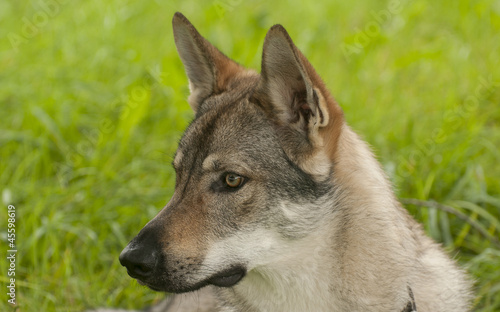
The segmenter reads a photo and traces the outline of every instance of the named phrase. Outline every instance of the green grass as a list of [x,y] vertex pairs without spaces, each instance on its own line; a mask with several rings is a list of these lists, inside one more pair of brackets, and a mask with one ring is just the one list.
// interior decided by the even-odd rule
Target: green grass
[[[0,219],[2,255],[0,259],[2,290],[0,311],[10,311],[5,293],[7,204],[17,207],[17,279],[18,311],[77,311],[98,306],[142,307],[162,297],[130,280],[118,262],[119,252],[138,231],[169,200],[175,183],[170,161],[179,137],[193,115],[185,100],[188,94],[187,81],[173,42],[171,20],[174,11],[182,11],[209,40],[240,63],[259,70],[262,44],[267,29],[275,23],[283,24],[323,77],[343,108],[349,122],[373,147],[396,187],[398,197],[437,201],[464,213],[492,237],[500,237],[500,1],[401,1],[393,13],[379,15],[390,7],[385,1],[304,1],[282,2],[229,0],[213,1],[62,1],[48,0],[50,16],[44,20],[40,1],[0,1],[0,99],[2,122],[0,126],[0,184],[4,207]],[[407,205],[412,214],[424,224],[428,233],[443,244],[476,279],[476,311],[500,311],[500,249],[468,222],[434,208]],[[39,26],[26,26],[27,20]]]

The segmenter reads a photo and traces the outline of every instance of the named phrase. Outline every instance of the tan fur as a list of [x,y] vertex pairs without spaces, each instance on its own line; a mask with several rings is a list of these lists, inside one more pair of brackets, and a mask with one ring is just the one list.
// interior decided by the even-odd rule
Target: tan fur
[[[162,236],[164,238],[165,248],[169,253],[178,255],[184,257],[196,258],[201,257],[203,252],[206,248],[205,241],[198,239],[206,234],[209,224],[206,219],[206,216],[203,209],[192,209],[189,207],[203,207],[203,197],[193,197],[184,200],[182,204],[179,208],[167,215],[164,213],[159,215],[155,218],[155,222],[160,222],[164,224],[165,232]],[[171,241],[175,241],[177,244],[170,244]],[[176,198],[175,193],[173,198]]]
[[[344,126],[339,142],[338,153],[336,157],[337,170],[334,175],[334,182],[342,187],[344,193],[356,195],[351,197],[345,196],[340,202],[345,209],[349,209],[350,221],[355,227],[347,226],[343,227],[340,236],[349,244],[344,247],[341,263],[346,263],[343,269],[345,289],[366,289],[366,293],[377,294],[379,298],[390,298],[390,293],[404,292],[404,284],[410,285],[415,295],[418,311],[468,311],[471,297],[469,281],[463,276],[463,272],[444,254],[439,246],[431,241],[423,232],[421,227],[395,199],[385,175],[368,148],[350,128]],[[396,262],[391,262],[387,254],[397,254]],[[352,278],[355,276],[365,276],[361,279]],[[396,275],[404,278],[396,281]],[[425,276],[415,272],[426,272]]]
[[[310,124],[309,138],[312,143],[308,153],[304,153],[298,160],[306,170],[310,169],[315,160],[327,155],[330,160],[334,160],[337,147],[337,141],[344,122],[343,111],[333,98],[322,80],[307,59],[293,43],[289,36],[281,25],[275,25],[269,30],[264,43],[263,58],[262,65],[263,69],[262,78],[256,91],[254,97],[267,111],[269,115],[277,116],[285,125],[294,117],[287,114],[287,107],[281,107],[277,104],[293,97],[292,93],[285,91],[294,89],[299,90],[303,87],[307,95],[307,102],[312,103],[311,92],[315,90],[319,98],[318,108],[310,107],[318,121]],[[283,58],[288,59],[289,66],[279,65],[284,63]],[[294,75],[299,75],[296,80],[286,78]],[[278,71],[274,75],[273,71]],[[290,53],[283,52],[288,50]],[[277,79],[273,77],[281,77]]]
[[323,81],[303,54],[297,49],[301,60],[306,71],[307,72],[316,88],[320,90],[321,95],[324,99],[329,117],[329,121],[327,125],[319,129],[320,135],[324,143],[324,150],[331,160],[334,160],[341,130],[345,122],[342,110],[328,90]]
[[[307,311],[381,311],[405,312],[416,305],[418,312],[463,312],[469,310],[471,301],[470,282],[466,275],[445,253],[440,246],[427,237],[421,227],[397,201],[389,181],[366,143],[357,136],[345,122],[342,111],[311,64],[294,44],[284,28],[277,24],[269,30],[264,43],[261,75],[246,69],[225,56],[200,35],[184,16],[177,12],[173,21],[175,40],[192,89],[189,101],[197,116],[181,140],[174,163],[177,173],[176,191],[170,202],[139,234],[122,253],[120,260],[134,277],[156,290],[183,292],[201,289],[198,293],[207,305],[205,310],[222,312]],[[239,175],[247,184],[235,189],[223,183],[228,173]],[[177,310],[172,306],[168,311],[192,311],[193,306],[181,304]],[[139,251],[143,251],[151,257],[143,257]]]

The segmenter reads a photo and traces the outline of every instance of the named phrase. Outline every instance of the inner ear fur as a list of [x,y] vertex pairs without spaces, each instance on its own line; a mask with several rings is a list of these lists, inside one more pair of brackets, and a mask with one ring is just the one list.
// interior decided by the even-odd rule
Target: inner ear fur
[[268,32],[265,39],[263,50],[261,76],[258,86],[253,96],[253,100],[259,103],[275,121],[285,133],[284,137],[288,139],[300,155],[295,155],[295,158],[307,157],[321,149],[332,161],[334,158],[338,139],[344,121],[342,110],[330,94],[322,80],[308,60],[294,44],[287,32],[281,25],[275,25]]

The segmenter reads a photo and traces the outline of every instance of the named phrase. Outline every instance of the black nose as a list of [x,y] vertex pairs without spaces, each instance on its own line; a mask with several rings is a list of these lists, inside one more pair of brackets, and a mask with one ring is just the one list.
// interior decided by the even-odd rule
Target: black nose
[[120,263],[127,268],[127,272],[131,277],[139,279],[143,279],[151,276],[155,268],[157,260],[156,253],[146,250],[146,248],[135,248],[128,245],[121,253],[119,257]]

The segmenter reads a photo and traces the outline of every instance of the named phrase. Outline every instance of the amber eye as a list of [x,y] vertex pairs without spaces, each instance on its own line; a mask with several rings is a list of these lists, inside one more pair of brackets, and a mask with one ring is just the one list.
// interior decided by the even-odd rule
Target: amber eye
[[240,186],[243,182],[243,177],[233,173],[228,173],[225,178],[225,181],[227,186],[232,188],[236,188]]

